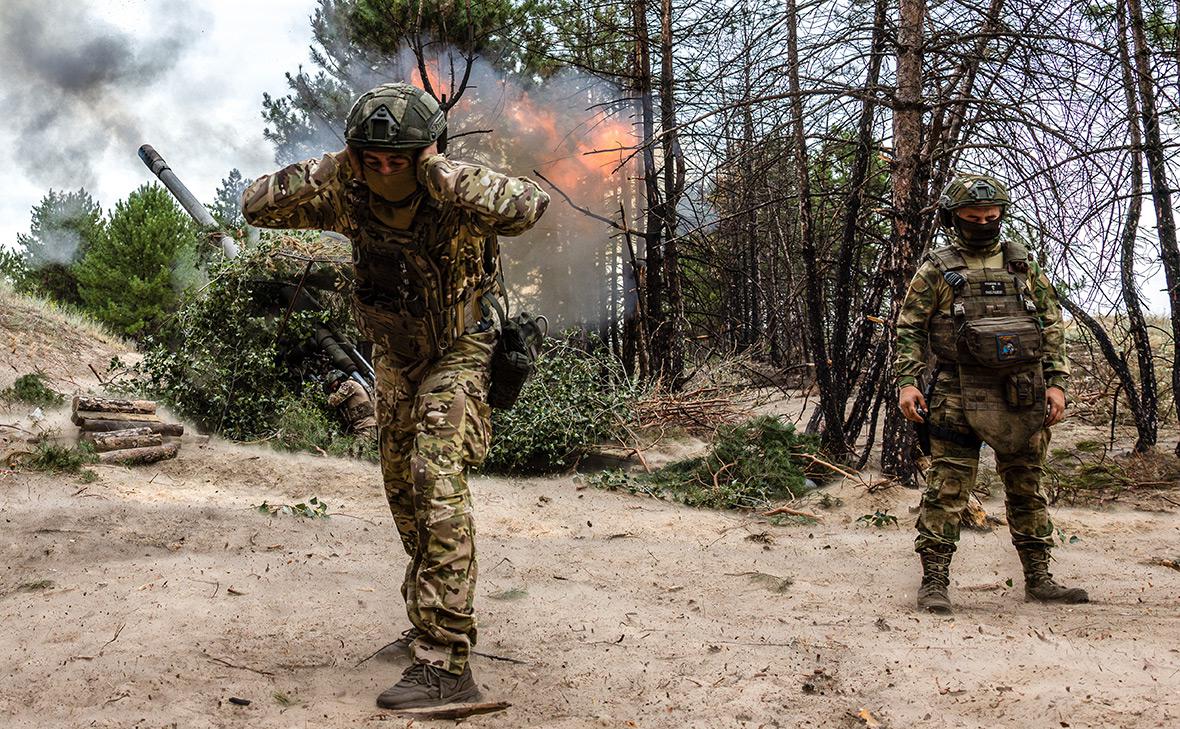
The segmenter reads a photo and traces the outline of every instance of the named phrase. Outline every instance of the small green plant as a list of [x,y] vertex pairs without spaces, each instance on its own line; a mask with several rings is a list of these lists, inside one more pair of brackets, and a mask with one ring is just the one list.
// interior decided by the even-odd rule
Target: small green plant
[[289,707],[298,703],[297,701],[281,691],[277,691],[272,694],[272,696],[276,703],[283,707]]
[[18,591],[23,591],[28,592],[48,590],[53,588],[55,584],[52,580],[46,579],[32,581],[20,584],[17,588]]
[[48,387],[42,373],[34,372],[23,375],[16,380],[12,386],[0,392],[0,399],[12,402],[17,402],[39,407],[54,407],[64,403],[64,396]]
[[344,433],[341,422],[327,405],[326,398],[317,388],[305,388],[303,396],[287,400],[281,407],[276,423],[275,444],[286,450],[314,452],[339,457],[350,457],[379,463],[379,450],[376,437],[356,436]]
[[1076,544],[1082,540],[1076,535],[1067,535],[1062,528],[1056,526],[1056,534],[1059,540],[1062,545],[1069,544]]
[[872,514],[867,514],[863,515],[856,520],[857,524],[868,527],[869,526],[880,529],[886,528],[890,526],[898,527],[898,520],[896,516],[888,513],[888,510],[877,510]]
[[91,445],[86,443],[82,443],[73,448],[60,445],[50,440],[44,440],[37,444],[35,450],[20,460],[19,465],[26,470],[50,472],[55,473],[69,473],[78,474],[83,471],[83,466],[97,461],[97,457]]
[[260,505],[254,507],[258,512],[270,516],[284,514],[312,519],[330,517],[327,504],[316,497],[312,497],[306,502],[282,505],[276,504],[272,505],[265,501]]
[[843,499],[825,492],[820,494],[818,504],[821,508],[828,510],[842,506],[844,503]]

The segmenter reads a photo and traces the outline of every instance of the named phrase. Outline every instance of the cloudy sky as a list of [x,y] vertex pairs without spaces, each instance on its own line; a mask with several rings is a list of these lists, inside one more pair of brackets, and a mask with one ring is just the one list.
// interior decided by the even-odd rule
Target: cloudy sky
[[136,155],[139,144],[152,143],[199,198],[209,202],[219,182],[235,166],[250,178],[274,168],[272,150],[262,137],[261,100],[263,91],[281,95],[286,91],[284,74],[307,62],[313,0],[92,0],[0,0],[0,99],[6,112],[0,116],[0,165],[5,171],[4,195],[0,195],[0,245],[12,245],[17,233],[29,229],[29,210],[51,188],[72,190],[84,186],[107,209],[152,176]]

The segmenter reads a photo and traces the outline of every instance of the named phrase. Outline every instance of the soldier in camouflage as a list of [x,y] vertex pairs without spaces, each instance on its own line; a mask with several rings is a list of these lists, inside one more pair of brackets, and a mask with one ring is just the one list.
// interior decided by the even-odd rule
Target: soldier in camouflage
[[355,275],[353,305],[359,329],[374,345],[380,453],[386,495],[409,560],[402,588],[411,627],[395,645],[409,652],[414,661],[397,684],[381,694],[377,702],[382,708],[399,709],[473,700],[480,695],[467,660],[477,637],[473,606],[477,570],[468,469],[484,461],[490,442],[489,365],[497,335],[488,314],[487,298],[498,294],[499,255],[497,235],[518,235],[537,223],[550,199],[534,182],[445,157],[446,116],[431,96],[409,84],[384,84],[360,96],[346,120],[346,148],[257,179],[242,195],[245,220],[258,227],[331,229],[351,239]]
[[376,437],[377,423],[375,416],[375,409],[368,391],[361,384],[350,378],[342,371],[337,370],[330,373],[328,380],[329,392],[327,400],[328,406],[339,410],[350,434],[365,438]]
[[[916,549],[922,561],[923,576],[918,598],[918,607],[934,612],[950,612],[949,567],[959,536],[961,517],[976,480],[980,445],[986,441],[995,451],[998,472],[1005,485],[1007,521],[1024,570],[1027,599],[1045,602],[1078,603],[1089,600],[1084,590],[1060,586],[1048,571],[1054,531],[1041,481],[1052,426],[1064,417],[1070,371],[1065,349],[1064,326],[1053,286],[1025,247],[1014,241],[1003,241],[999,231],[1011,199],[1002,184],[987,175],[960,175],[950,182],[940,199],[939,220],[948,230],[949,245],[931,250],[911,281],[897,325],[896,374],[900,408],[907,419],[929,426],[931,457],[917,525]],[[929,404],[918,385],[925,375],[930,354],[936,362]]]

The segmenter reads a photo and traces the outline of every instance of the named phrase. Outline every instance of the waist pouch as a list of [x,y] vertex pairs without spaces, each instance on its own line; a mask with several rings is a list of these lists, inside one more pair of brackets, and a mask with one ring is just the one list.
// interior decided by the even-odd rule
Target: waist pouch
[[959,350],[976,364],[986,367],[1003,368],[1041,361],[1043,353],[1043,341],[1040,327],[1033,319],[1022,317],[992,317],[963,322],[958,332]]
[[501,319],[501,332],[491,359],[490,384],[487,401],[491,407],[499,409],[511,408],[517,401],[525,384],[534,371],[538,346],[547,332],[548,322],[544,316],[533,317],[525,311],[515,316]]

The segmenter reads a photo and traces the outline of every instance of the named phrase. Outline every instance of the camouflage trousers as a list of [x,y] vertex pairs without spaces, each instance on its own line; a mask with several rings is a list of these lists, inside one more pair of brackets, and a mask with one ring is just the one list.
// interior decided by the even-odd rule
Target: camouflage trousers
[[[931,436],[931,464],[926,474],[926,488],[923,494],[917,524],[916,551],[921,552],[932,547],[953,548],[959,539],[961,518],[974,486],[978,469],[979,447],[966,446]],[[1014,453],[995,453],[997,470],[1005,486],[1006,514],[1012,539],[1018,550],[1026,548],[1051,548],[1053,529],[1041,480],[1050,437],[1050,429],[1044,428],[1032,437],[1025,447]],[[972,434],[963,411],[962,397],[956,390],[948,392],[935,392],[929,404],[931,424],[936,427],[959,433]]]
[[491,437],[490,409],[485,401],[489,383],[489,365],[496,334],[491,331],[461,336],[439,360],[407,362],[378,350],[374,355],[377,377],[377,403],[381,464],[386,495],[404,548],[410,559],[401,589],[410,622],[423,633],[411,646],[414,659],[454,673],[462,672],[477,636],[473,605],[477,572],[471,499],[467,483],[467,468],[485,460]]

